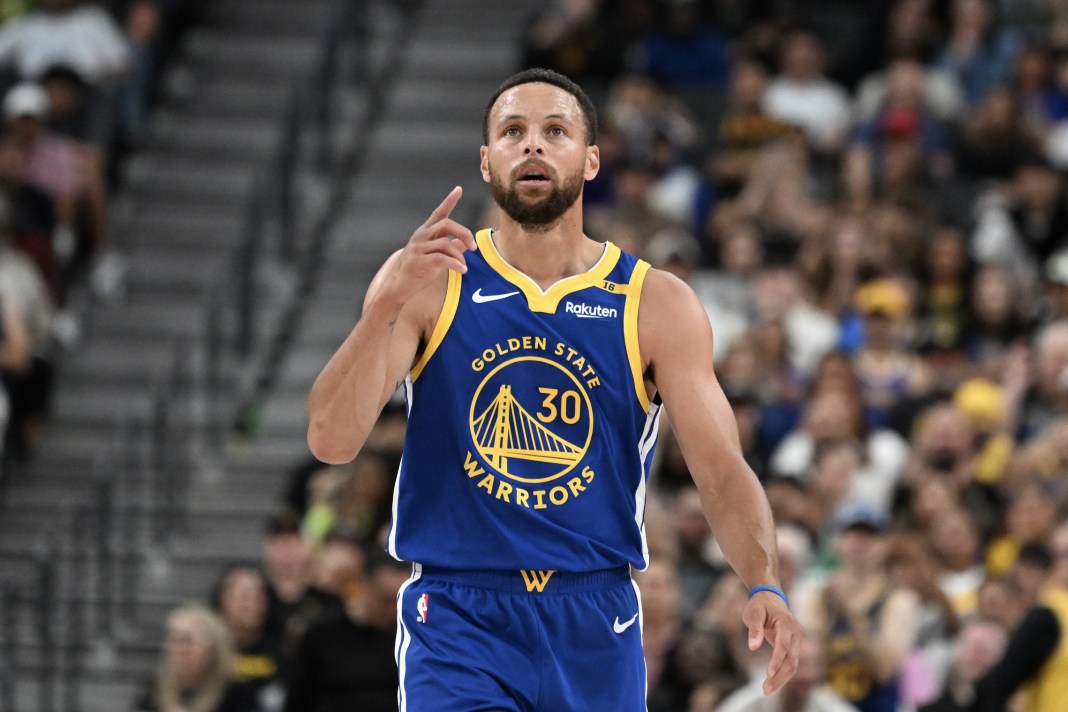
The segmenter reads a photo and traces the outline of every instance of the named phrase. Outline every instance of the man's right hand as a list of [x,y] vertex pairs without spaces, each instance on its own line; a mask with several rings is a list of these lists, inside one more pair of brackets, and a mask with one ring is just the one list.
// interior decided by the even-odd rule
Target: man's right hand
[[374,298],[388,303],[397,308],[401,307],[420,291],[434,282],[446,268],[464,273],[467,269],[463,252],[477,249],[473,233],[467,228],[448,217],[462,195],[462,187],[456,186],[430,215],[426,222],[415,231],[404,248],[392,258],[380,287],[375,291]]

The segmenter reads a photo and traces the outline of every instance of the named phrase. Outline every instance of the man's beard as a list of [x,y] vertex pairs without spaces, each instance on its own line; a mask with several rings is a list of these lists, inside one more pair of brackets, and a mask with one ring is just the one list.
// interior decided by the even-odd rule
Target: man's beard
[[576,202],[582,191],[584,178],[580,172],[564,179],[561,185],[553,184],[548,195],[531,203],[520,197],[517,187],[509,187],[498,175],[491,173],[491,189],[494,200],[509,217],[526,229],[533,231],[546,231],[554,226],[568,209]]

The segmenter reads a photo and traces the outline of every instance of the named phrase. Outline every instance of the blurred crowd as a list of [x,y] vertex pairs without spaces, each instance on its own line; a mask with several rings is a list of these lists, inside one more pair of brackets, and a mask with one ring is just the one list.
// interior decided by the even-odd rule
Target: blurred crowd
[[120,182],[122,160],[145,140],[147,112],[157,96],[163,69],[180,36],[194,18],[202,0],[8,0],[0,3],[0,383],[0,422],[5,456],[19,460],[29,456],[37,433],[48,411],[56,357],[79,337],[79,311],[71,309],[72,293],[83,286],[93,298],[112,298],[122,289],[126,264],[112,247],[111,206]]
[[[645,517],[653,564],[640,575],[651,712],[1052,711],[1068,709],[1068,88],[1068,2],[1032,0],[546,0],[523,36],[523,65],[555,68],[582,83],[600,107],[601,172],[585,191],[587,234],[613,242],[692,284],[714,326],[716,372],[734,409],[745,456],[767,490],[777,521],[783,586],[808,633],[801,668],[793,681],[771,699],[759,693],[764,658],[747,652],[740,614],[747,592],[715,546],[666,413]],[[161,672],[143,710],[393,710],[392,592],[405,573],[381,556],[404,427],[403,404],[390,404],[363,454],[349,467],[328,467],[313,461],[298,466],[264,547],[264,561],[228,572],[205,607],[182,608],[170,617]]]

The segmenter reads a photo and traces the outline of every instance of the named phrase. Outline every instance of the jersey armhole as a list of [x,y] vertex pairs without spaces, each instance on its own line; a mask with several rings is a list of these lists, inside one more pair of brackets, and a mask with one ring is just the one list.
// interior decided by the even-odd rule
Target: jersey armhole
[[413,382],[417,379],[444,339],[454,319],[459,302],[461,289],[462,275],[454,270],[449,270],[446,295],[434,329],[423,353],[411,369],[411,378]]
[[636,397],[643,410],[647,413],[651,406],[651,402],[646,391],[639,345],[638,330],[638,315],[641,292],[645,277],[650,267],[649,263],[640,260],[635,264],[628,283],[623,318],[625,345]]

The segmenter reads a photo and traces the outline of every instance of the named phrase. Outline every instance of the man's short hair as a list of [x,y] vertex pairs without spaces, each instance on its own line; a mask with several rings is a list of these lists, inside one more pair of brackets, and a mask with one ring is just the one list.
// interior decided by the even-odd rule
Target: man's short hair
[[532,83],[544,83],[560,88],[572,95],[576,100],[583,113],[586,125],[586,145],[592,145],[596,142],[598,126],[596,110],[592,101],[583,89],[569,78],[553,70],[542,68],[531,68],[516,73],[503,82],[492,96],[486,106],[483,121],[483,140],[486,145],[489,141],[489,118],[493,107],[501,95],[510,89],[520,85]]

